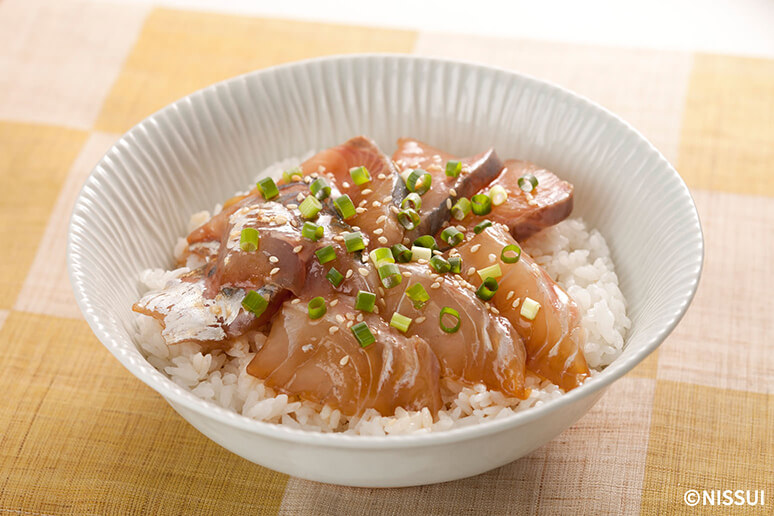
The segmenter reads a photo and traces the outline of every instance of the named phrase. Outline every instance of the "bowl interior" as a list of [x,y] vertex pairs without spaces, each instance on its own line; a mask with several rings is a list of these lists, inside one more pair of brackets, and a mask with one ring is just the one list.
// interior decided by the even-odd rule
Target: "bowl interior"
[[212,207],[248,185],[259,171],[277,161],[334,145],[361,133],[373,138],[389,153],[400,136],[412,136],[463,156],[494,146],[502,158],[515,157],[537,162],[576,185],[574,216],[582,216],[608,239],[632,322],[623,355],[600,376],[619,377],[652,351],[679,320],[695,292],[702,261],[702,236],[697,214],[685,184],[659,153],[637,132],[602,108],[558,87],[512,72],[465,63],[403,56],[353,56],[309,61],[248,74],[202,90],[154,114],[122,137],[100,162],[86,182],[72,215],[68,260],[76,297],[87,319],[101,340],[132,372],[161,393],[206,410],[208,405],[173,384],[144,361],[132,340],[134,324],[130,305],[139,297],[137,274],[145,268],[172,266],[172,245],[185,232],[190,213]]

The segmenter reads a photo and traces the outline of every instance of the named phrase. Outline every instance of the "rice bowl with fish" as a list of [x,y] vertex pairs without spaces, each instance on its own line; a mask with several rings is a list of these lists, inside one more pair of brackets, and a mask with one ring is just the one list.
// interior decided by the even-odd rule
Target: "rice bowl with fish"
[[620,355],[629,321],[608,247],[602,235],[579,219],[567,218],[572,208],[572,186],[537,165],[515,160],[501,162],[492,148],[469,158],[458,158],[412,139],[402,139],[390,160],[367,138],[359,137],[303,160],[288,160],[261,173],[257,188],[239,194],[211,212],[192,215],[189,235],[174,247],[179,269],[145,271],[140,278],[147,292],[137,304],[137,342],[150,363],[193,394],[250,418],[313,431],[381,435],[435,432],[504,417],[543,403],[577,387]]

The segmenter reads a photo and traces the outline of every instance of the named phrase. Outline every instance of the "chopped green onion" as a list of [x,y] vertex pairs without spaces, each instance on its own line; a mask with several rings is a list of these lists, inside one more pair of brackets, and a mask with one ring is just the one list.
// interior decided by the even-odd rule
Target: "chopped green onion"
[[298,208],[304,218],[309,219],[316,217],[319,212],[322,208],[322,205],[318,199],[312,195],[308,195],[301,203]]
[[254,290],[250,290],[245,296],[242,302],[243,308],[258,317],[265,311],[269,304],[268,300],[260,293]]
[[242,251],[248,252],[252,252],[257,250],[260,242],[260,235],[258,230],[254,228],[247,227],[242,229],[240,237],[240,247]]
[[479,270],[477,272],[482,281],[484,281],[488,278],[498,278],[502,276],[502,273],[499,264],[495,264],[490,266],[489,266]]
[[356,232],[346,233],[343,237],[347,251],[350,253],[365,249],[365,244],[361,233],[358,231]]
[[520,189],[526,192],[532,192],[538,185],[538,181],[536,177],[532,174],[528,173],[520,177],[517,181],[517,183]]
[[505,188],[500,185],[494,185],[489,191],[489,195],[492,200],[492,203],[494,206],[498,206],[502,204],[506,201],[508,197],[508,193]]
[[504,247],[501,252],[500,258],[504,263],[509,264],[515,263],[519,261],[521,253],[521,249],[517,244],[511,244]]
[[325,199],[329,197],[331,193],[331,187],[327,180],[323,177],[319,177],[310,184],[310,191],[317,199],[321,200]]
[[356,299],[355,309],[358,310],[368,312],[373,312],[375,304],[376,298],[375,294],[367,291],[359,290],[357,294]]
[[499,288],[497,280],[493,277],[487,277],[477,290],[476,295],[481,299],[486,301],[491,299]]
[[451,226],[444,229],[441,234],[441,239],[451,246],[453,247],[457,245],[463,241],[464,237],[463,233],[458,230],[455,227]]
[[395,263],[395,260],[393,256],[390,248],[382,247],[372,250],[369,254],[370,258],[375,267],[379,267],[382,263]]
[[331,245],[328,245],[315,251],[315,255],[316,255],[320,263],[323,264],[327,263],[336,259],[336,253],[334,249]]
[[461,272],[462,261],[461,257],[457,256],[453,256],[448,259],[448,261],[451,267],[449,271],[455,274],[460,274]]
[[451,215],[457,220],[463,220],[471,211],[471,203],[466,197],[462,197],[452,206],[451,211]]
[[418,212],[421,209],[422,203],[421,197],[416,193],[409,193],[403,200],[401,203],[401,209],[405,209],[410,208]]
[[[440,327],[444,332],[449,333],[454,333],[458,331],[461,325],[461,319],[458,311],[450,307],[443,307],[440,312],[439,319],[439,323]],[[456,321],[456,324],[453,326],[446,326],[444,323],[444,315],[453,317]]]
[[474,228],[474,232],[475,234],[479,234],[487,228],[492,226],[494,224],[489,220],[484,220],[476,225]]
[[296,181],[300,181],[303,176],[303,172],[300,167],[293,167],[293,168],[283,171],[282,178],[285,183],[290,183]]
[[309,301],[308,306],[308,314],[310,319],[315,320],[320,318],[324,316],[327,311],[326,303],[324,297],[318,296]]
[[534,320],[541,306],[538,302],[528,297],[526,297],[523,302],[520,311],[520,315],[529,320]]
[[416,246],[429,248],[432,250],[438,250],[439,248],[437,244],[435,239],[429,235],[423,235],[414,240],[413,245]]
[[411,261],[413,255],[412,251],[402,244],[396,244],[391,247],[391,251],[394,259],[399,263],[407,263]]
[[406,289],[405,293],[413,303],[413,304],[416,309],[420,309],[430,298],[429,295],[423,285],[419,283],[413,285]]
[[460,175],[462,168],[462,163],[459,161],[451,160],[446,163],[445,172],[447,177],[457,177]]
[[402,276],[399,267],[392,263],[383,263],[378,266],[378,272],[382,285],[386,288],[393,288],[402,282]]
[[343,281],[345,277],[334,267],[332,267],[327,274],[326,277],[334,287],[339,287]]
[[401,314],[395,311],[392,316],[390,322],[390,326],[395,328],[404,333],[406,333],[412,321],[412,319]]
[[257,183],[257,189],[261,194],[265,200],[269,200],[275,197],[280,193],[273,179],[269,177],[261,179]]
[[431,267],[435,272],[439,274],[443,274],[450,271],[451,266],[449,262],[440,256],[436,255],[431,257],[429,263]]
[[432,176],[426,171],[420,169],[416,169],[411,171],[406,181],[406,185],[409,191],[419,194],[420,196],[427,192],[430,188],[432,183]]
[[371,177],[369,172],[365,166],[361,166],[359,167],[354,167],[349,170],[352,179],[355,185],[360,186],[367,183],[371,181]]
[[345,194],[334,200],[334,204],[337,210],[341,214],[342,219],[346,220],[352,217],[356,214],[356,210],[354,205],[349,195]]
[[418,213],[413,209],[408,209],[401,210],[397,215],[398,222],[408,231],[415,229],[419,225],[420,221],[420,217]]
[[306,221],[302,227],[302,236],[314,242],[322,238],[324,234],[324,230],[323,226],[316,224],[312,222]]
[[492,203],[491,199],[488,195],[484,194],[476,194],[471,199],[471,207],[474,214],[479,215],[486,215],[490,213],[492,208]]
[[412,261],[417,261],[421,259],[428,261],[432,258],[432,249],[415,245],[411,247],[412,257]]
[[365,348],[375,342],[376,339],[365,322],[360,322],[351,326],[351,330],[356,339],[361,347]]

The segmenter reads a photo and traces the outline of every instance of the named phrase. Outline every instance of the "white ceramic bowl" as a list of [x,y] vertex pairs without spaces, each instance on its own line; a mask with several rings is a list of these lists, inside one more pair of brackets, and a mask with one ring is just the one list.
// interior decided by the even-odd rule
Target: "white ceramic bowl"
[[[364,55],[311,60],[255,72],[220,83],[175,102],[134,127],[112,147],[90,175],[76,203],[70,224],[68,266],[77,301],[90,326],[107,349],[133,374],[164,397],[191,424],[220,445],[253,462],[298,477],[336,484],[385,487],[424,484],[466,477],[506,464],[551,440],[586,413],[610,385],[654,351],[680,320],[694,295],[702,267],[703,241],[697,212],[686,185],[662,155],[637,131],[599,106],[562,88],[510,71],[460,62],[404,56]],[[575,216],[581,215],[605,236],[611,248],[632,323],[623,354],[601,374],[557,400],[501,420],[441,433],[410,436],[366,437],[312,433],[255,421],[206,402],[175,384],[145,361],[132,339],[134,324],[130,306],[138,297],[137,273],[146,268],[173,265],[172,249],[177,237],[184,234],[189,214],[211,207],[247,185],[259,170],[278,160],[331,146],[361,133],[371,136],[389,153],[400,136],[413,136],[463,156],[494,145],[500,156],[527,159],[548,167],[575,184]]]

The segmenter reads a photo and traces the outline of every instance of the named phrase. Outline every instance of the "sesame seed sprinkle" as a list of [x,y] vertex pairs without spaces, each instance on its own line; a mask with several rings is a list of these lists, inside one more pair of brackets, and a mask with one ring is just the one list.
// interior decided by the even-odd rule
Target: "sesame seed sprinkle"
[[469,275],[473,275],[474,274],[476,270],[475,267],[471,267],[467,270],[467,274]]
[[385,221],[387,216],[383,215],[379,217],[378,217],[376,221],[377,224],[379,224]]
[[382,173],[379,173],[377,176],[378,179],[385,179],[386,177],[386,175]]
[[382,244],[386,244],[388,243],[388,239],[386,237],[382,236],[381,236],[377,239],[378,241],[378,242]]
[[279,267],[275,267],[270,271],[270,275],[274,275],[278,273],[280,270],[280,268]]
[[480,249],[481,245],[482,244],[476,244],[471,247],[471,253],[475,253]]
[[520,298],[516,298],[512,304],[513,309],[514,308],[517,308],[520,302]]
[[356,319],[358,322],[362,322],[364,318],[363,315],[364,314],[358,314]]
[[395,214],[399,213],[401,211],[395,206],[390,206],[390,210]]
[[488,256],[489,261],[492,263],[494,263],[495,262],[497,258],[495,254],[491,253]]
[[269,259],[270,262],[273,263],[278,263],[279,261],[279,259],[275,256],[270,256]]
[[294,253],[299,253],[303,248],[302,244],[297,246],[293,248],[293,250]]
[[304,194],[301,192],[299,192],[296,198],[299,202],[303,201],[305,198]]
[[457,195],[457,193],[455,189],[453,188],[449,190],[449,193],[452,195],[450,196],[456,197]]
[[351,328],[353,326],[354,322],[355,321],[348,321],[346,325],[347,328]]
[[294,203],[289,203],[287,206],[287,208],[292,210],[298,208],[298,205]]
[[[339,328],[335,326],[331,326],[329,329],[329,332],[331,335],[337,333],[335,332],[339,331]],[[347,358],[349,357],[344,357]]]
[[425,315],[420,317],[419,317],[414,321],[418,324],[419,324],[425,321],[426,319]]
[[447,209],[451,209],[452,207],[452,203],[451,199],[447,198],[446,201],[446,205]]
[[349,278],[353,275],[353,271],[354,270],[350,269],[346,272],[345,277],[345,278]]
[[[339,362],[341,366],[345,366],[348,363],[349,359],[349,355],[345,355]],[[336,328],[337,330],[339,329],[337,328]]]
[[337,299],[335,299],[330,303],[331,307],[336,306],[339,302],[339,300]]
[[344,323],[345,321],[345,319],[342,315],[338,314],[336,316],[336,320],[340,323]]
[[372,193],[372,190],[368,188],[362,190],[361,194],[364,195],[368,195]]
[[432,284],[431,284],[430,288],[432,289],[436,289],[440,288],[441,284],[437,282]]
[[381,235],[383,233],[383,229],[382,228],[378,228],[374,230],[373,233],[377,235]]
[[348,189],[350,186],[351,185],[347,182],[345,180],[342,184],[343,188]]
[[291,304],[296,304],[300,303],[301,300],[298,298],[296,298],[291,301]]
[[363,277],[367,276],[369,272],[367,268],[359,268],[358,271]]
[[506,296],[506,300],[510,300],[515,294],[513,290],[510,290]]
[[411,276],[411,272],[407,271],[403,271],[402,274],[405,277],[409,277]]
[[372,204],[373,207],[379,207],[381,206],[381,202],[377,201],[373,201]]
[[355,211],[356,211],[357,214],[360,214],[365,213],[366,209],[363,207],[357,207]]
[[464,233],[466,230],[466,228],[465,227],[461,225],[459,225],[455,226],[456,229]]
[[394,198],[390,195],[389,195],[382,199],[382,203],[388,203],[392,201],[393,199]]

